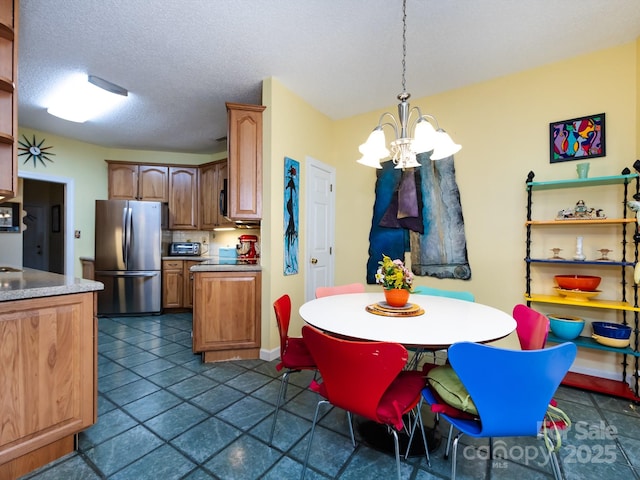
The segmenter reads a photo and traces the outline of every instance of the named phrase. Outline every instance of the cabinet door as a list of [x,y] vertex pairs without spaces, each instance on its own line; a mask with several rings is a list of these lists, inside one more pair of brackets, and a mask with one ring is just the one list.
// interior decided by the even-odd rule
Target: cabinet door
[[191,273],[190,270],[191,267],[200,263],[200,261],[184,261],[184,266],[183,277],[184,281],[183,302],[183,307],[188,308],[192,308],[193,304],[193,287],[194,283],[192,271]]
[[179,230],[195,230],[198,226],[198,188],[197,184],[198,174],[198,169],[193,167],[169,167],[169,228]]
[[0,2],[0,197],[11,198],[17,195],[17,175],[18,171],[17,160],[18,113],[17,96],[18,28],[18,0],[6,0]]
[[165,166],[154,166],[140,165],[138,173],[138,200],[168,202],[168,175],[169,167]]
[[85,293],[5,302],[0,302],[0,351],[2,355],[0,410],[2,425],[0,440],[0,466],[16,458],[83,430],[95,422],[97,386],[97,325],[94,315],[94,293]]
[[193,348],[194,352],[222,350],[256,349],[260,347],[260,325],[261,277],[260,272],[197,272],[195,276],[194,291],[193,330]]
[[200,229],[207,230],[224,226],[234,226],[233,222],[225,218],[223,210],[226,210],[226,194],[225,190],[228,170],[227,161],[225,160],[201,167],[199,172],[200,210]]
[[244,220],[260,220],[262,213],[262,150],[263,146],[262,131],[262,113],[265,108],[264,106],[227,103],[228,119],[228,157],[229,167],[228,200],[229,209],[228,216],[233,219]]
[[108,168],[108,198],[116,200],[136,200],[138,196],[138,165],[132,164],[109,163]]
[[184,262],[179,260],[174,260],[170,261],[163,261],[162,269],[163,289],[163,308],[181,308],[183,305],[183,297],[184,279],[183,274]]

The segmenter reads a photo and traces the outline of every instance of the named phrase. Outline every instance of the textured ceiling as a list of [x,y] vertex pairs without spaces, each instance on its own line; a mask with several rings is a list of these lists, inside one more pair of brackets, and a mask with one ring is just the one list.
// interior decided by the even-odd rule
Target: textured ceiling
[[[272,76],[330,118],[339,119],[395,104],[395,97],[401,90],[402,0],[20,0],[19,77],[19,125],[109,147],[202,153],[224,150],[225,144],[215,140],[226,135],[226,102],[261,103],[261,80]],[[415,99],[631,41],[640,37],[640,0],[408,0],[407,89]],[[46,114],[49,95],[65,75],[76,72],[96,75],[130,90],[127,105],[101,119],[78,125]]]

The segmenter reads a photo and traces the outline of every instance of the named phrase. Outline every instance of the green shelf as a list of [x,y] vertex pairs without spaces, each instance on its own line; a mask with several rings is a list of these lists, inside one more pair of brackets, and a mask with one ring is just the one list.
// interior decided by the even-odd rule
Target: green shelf
[[546,181],[539,181],[527,182],[527,188],[534,190],[556,189],[557,188],[598,186],[605,185],[629,183],[640,175],[631,173],[633,174],[596,177],[581,179],[573,179]]
[[593,339],[589,337],[580,336],[573,340],[565,340],[557,337],[550,332],[548,336],[548,341],[555,343],[560,343],[571,342],[581,347],[612,352],[640,357],[640,352],[638,352],[629,347],[623,348],[616,348],[600,344]]

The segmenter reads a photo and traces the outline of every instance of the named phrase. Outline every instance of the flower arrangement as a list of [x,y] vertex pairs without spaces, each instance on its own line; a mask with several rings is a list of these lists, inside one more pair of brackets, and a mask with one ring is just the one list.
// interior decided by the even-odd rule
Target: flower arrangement
[[385,290],[398,289],[403,289],[411,291],[414,276],[412,272],[406,268],[402,261],[399,259],[392,260],[389,256],[383,254],[383,260],[377,263],[380,265],[375,276],[377,284],[382,284]]

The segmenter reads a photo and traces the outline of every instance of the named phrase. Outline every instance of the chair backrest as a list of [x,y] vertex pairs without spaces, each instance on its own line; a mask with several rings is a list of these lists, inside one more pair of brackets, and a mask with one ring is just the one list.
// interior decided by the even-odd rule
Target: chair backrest
[[379,421],[376,410],[385,391],[403,369],[407,361],[408,355],[404,346],[396,343],[346,340],[330,336],[313,327],[306,325],[301,329],[306,345],[314,359],[321,376],[327,399],[333,405],[370,420]]
[[549,404],[558,387],[575,359],[577,351],[575,344],[569,342],[538,350],[521,350],[505,349],[483,344],[461,342],[451,346],[448,351],[449,361],[477,407],[481,423],[479,436],[492,437],[517,436],[534,436],[538,433]]
[[284,358],[284,354],[286,349],[288,336],[288,331],[291,313],[291,300],[289,295],[285,294],[278,298],[273,304],[280,336],[280,348],[281,358]]
[[360,283],[353,283],[351,284],[335,286],[317,287],[315,293],[315,297],[318,298],[334,295],[352,293],[365,293],[365,288],[364,284]]
[[472,292],[464,291],[456,291],[450,290],[440,289],[433,287],[422,286],[418,286],[413,288],[412,292],[416,294],[439,296],[453,298],[473,302],[475,302],[475,297]]
[[534,310],[527,306],[522,304],[518,304],[514,307],[512,315],[516,321],[516,331],[522,350],[530,350],[541,349],[545,346],[550,326],[550,322],[547,316]]

